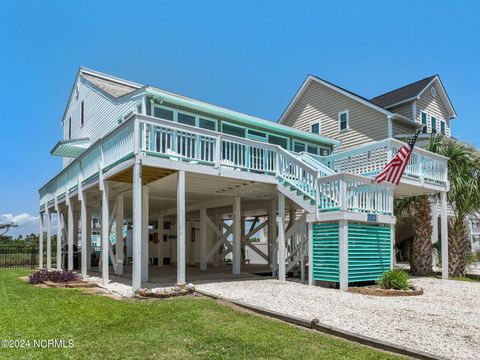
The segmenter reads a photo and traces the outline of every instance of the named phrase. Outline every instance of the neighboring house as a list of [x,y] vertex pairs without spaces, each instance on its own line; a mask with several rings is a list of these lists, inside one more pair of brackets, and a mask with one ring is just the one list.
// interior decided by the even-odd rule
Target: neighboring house
[[[40,235],[46,230],[46,252],[40,236],[40,266],[52,267],[51,244],[52,214],[56,212],[58,241],[67,243],[68,270],[73,268],[73,239],[80,237],[82,275],[86,277],[92,245],[92,213],[101,217],[101,269],[103,285],[108,284],[110,273],[131,275],[134,291],[149,279],[149,265],[176,265],[178,283],[186,281],[186,264],[197,264],[202,271],[219,264],[231,254],[233,275],[238,275],[250,265],[242,265],[242,248],[246,247],[270,264],[272,273],[285,281],[287,273],[299,271],[304,279],[307,261],[309,284],[317,281],[338,283],[343,290],[352,282],[373,281],[393,265],[392,249],[394,235],[393,196],[442,192],[442,204],[446,205],[447,175],[447,159],[416,147],[399,186],[373,183],[372,179],[385,165],[402,142],[391,138],[369,146],[361,144],[387,136],[395,129],[416,128],[415,122],[402,115],[395,114],[351,93],[320,80],[309,80],[306,88],[330,95],[330,100],[305,106],[317,115],[309,117],[293,103],[287,114],[298,114],[303,120],[279,124],[176,94],[151,86],[138,84],[81,67],[73,85],[63,118],[64,136],[50,153],[64,158],[64,168],[40,189]],[[254,235],[267,227],[268,254],[257,246]],[[315,117],[320,121],[318,130],[309,120]],[[442,249],[447,252],[446,233],[442,237]],[[446,213],[442,213],[442,224],[446,226]],[[444,261],[444,275],[449,261]],[[124,223],[129,229],[125,238]],[[332,109],[322,109],[330,103]]]
[[436,132],[450,136],[450,120],[454,118],[456,114],[438,75],[432,76],[370,99],[361,96],[310,74],[304,82],[280,118],[279,123],[333,138],[342,141],[342,149],[347,149],[362,144],[389,138],[411,136],[420,125],[426,125],[424,131],[429,133]]

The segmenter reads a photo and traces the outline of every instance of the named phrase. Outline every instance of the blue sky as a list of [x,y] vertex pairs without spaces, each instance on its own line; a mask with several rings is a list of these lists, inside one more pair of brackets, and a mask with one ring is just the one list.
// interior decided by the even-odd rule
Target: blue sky
[[38,210],[38,189],[61,168],[61,160],[50,156],[49,151],[61,137],[61,119],[76,72],[81,65],[145,84],[149,84],[275,121],[279,116],[307,74],[312,73],[369,98],[435,73],[440,74],[458,114],[452,123],[453,133],[459,138],[480,146],[479,114],[480,46],[478,24],[480,1],[340,1],[336,2],[278,1],[240,1],[235,3],[222,1],[152,1],[148,2],[114,1],[4,1],[0,3],[0,120],[2,136],[0,191],[0,215],[11,214],[2,219],[14,219],[23,225],[15,231],[21,233],[36,231],[35,217]]

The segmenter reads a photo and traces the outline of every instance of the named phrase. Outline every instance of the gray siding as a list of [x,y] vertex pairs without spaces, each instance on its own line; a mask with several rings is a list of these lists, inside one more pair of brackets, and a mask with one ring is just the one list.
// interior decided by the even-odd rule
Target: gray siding
[[[139,101],[139,98],[133,100],[127,96],[123,99],[117,100],[111,100],[84,79],[80,77],[78,83],[79,83],[78,96],[73,92],[72,97],[65,114],[63,138],[68,140],[68,130],[69,118],[71,118],[72,127],[71,134],[71,139],[89,137],[91,144],[105,135],[118,125],[118,120],[125,115],[134,110]],[[83,126],[81,126],[81,102],[84,101],[84,108],[85,120]],[[64,157],[64,166],[68,165],[72,160]]]
[[413,120],[412,106],[412,102],[409,102],[409,103],[396,106],[392,108],[388,108],[389,111],[402,115],[408,118]]
[[[439,91],[439,86],[436,82],[431,86],[435,86],[437,90],[437,94],[434,98],[431,93],[430,87],[426,89],[419,99],[417,101],[417,115],[416,119],[420,124],[421,120],[421,111],[425,111],[429,116],[433,116],[437,118],[437,128],[440,132],[440,120],[444,120],[446,123],[446,134],[450,136],[449,119],[449,115],[446,107],[441,98]],[[428,122],[428,131],[430,131],[430,122]]]
[[[358,145],[376,140],[381,140],[387,138],[388,132],[388,127],[386,115],[321,84],[315,81],[312,81],[283,122],[284,125],[291,126],[306,131],[310,131],[310,125],[315,122],[321,121],[321,135],[336,139],[342,141],[342,148],[350,148]],[[345,110],[349,110],[349,130],[340,132],[338,122],[338,113]]]

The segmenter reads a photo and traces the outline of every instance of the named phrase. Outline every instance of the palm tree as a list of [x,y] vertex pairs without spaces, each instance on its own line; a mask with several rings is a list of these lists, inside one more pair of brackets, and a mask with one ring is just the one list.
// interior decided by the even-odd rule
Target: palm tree
[[413,275],[422,276],[430,275],[433,271],[432,250],[432,245],[431,238],[432,234],[431,217],[431,207],[428,195],[419,195],[419,196],[400,198],[395,200],[395,206],[394,211],[399,224],[400,224],[413,218],[414,235],[412,245],[412,254],[410,262],[410,270]]
[[429,146],[429,150],[449,158],[448,165],[448,179],[450,184],[450,188],[447,194],[447,200],[449,204],[454,210],[454,217],[449,219],[449,236],[448,240],[449,248],[449,275],[454,277],[463,276],[466,269],[466,250],[468,242],[468,229],[466,223],[468,216],[475,214],[480,208],[480,157],[473,147],[457,141],[453,139],[449,139],[439,135],[432,139]]

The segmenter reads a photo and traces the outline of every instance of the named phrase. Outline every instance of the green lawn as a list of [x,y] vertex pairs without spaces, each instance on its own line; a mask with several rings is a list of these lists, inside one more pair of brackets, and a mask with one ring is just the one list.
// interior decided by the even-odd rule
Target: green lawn
[[217,359],[281,358],[288,359],[392,359],[391,355],[345,341],[248,313],[242,312],[208,298],[177,298],[161,301],[140,301],[130,300],[120,301],[96,295],[84,295],[79,290],[65,289],[45,289],[33,287],[17,278],[22,275],[27,275],[28,271],[0,270],[0,339],[73,339],[75,346],[69,349],[0,349],[0,359],[52,359],[56,358],[117,359],[196,359],[200,358]]

